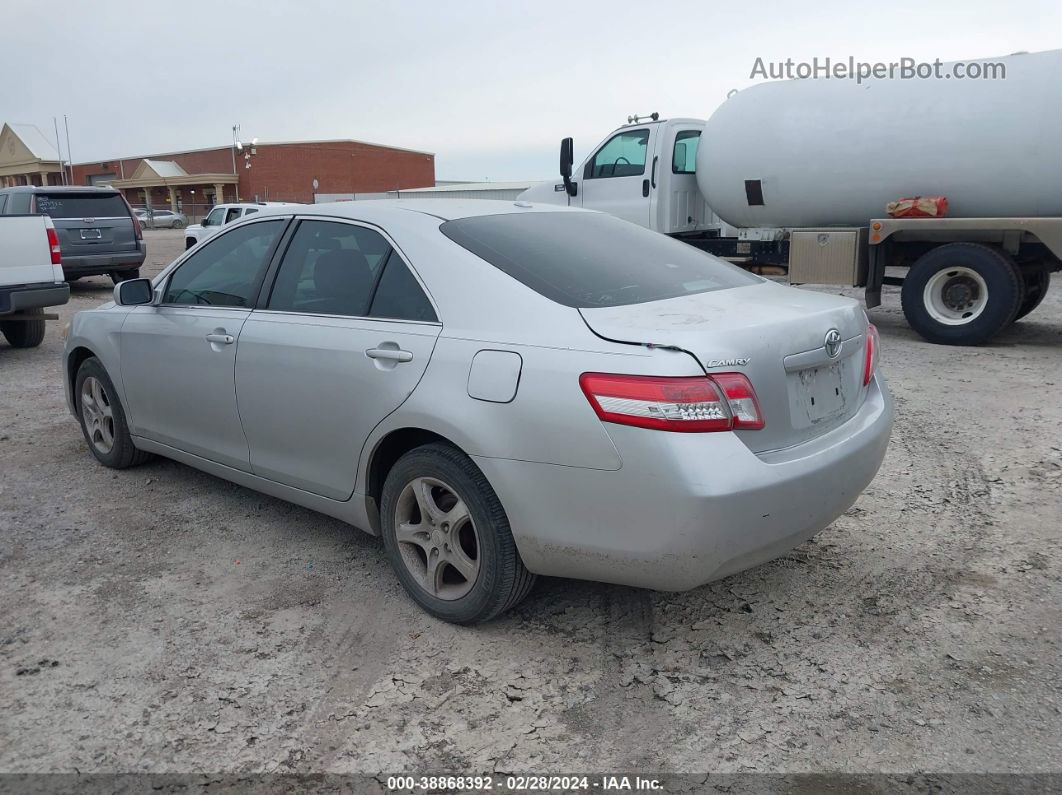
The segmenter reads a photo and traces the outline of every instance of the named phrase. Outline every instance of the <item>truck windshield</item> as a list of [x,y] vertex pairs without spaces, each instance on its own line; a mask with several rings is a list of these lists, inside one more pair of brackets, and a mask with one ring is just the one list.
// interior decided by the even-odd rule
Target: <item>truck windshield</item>
[[577,212],[539,212],[472,217],[444,222],[440,228],[447,237],[552,301],[571,307],[590,308],[635,304],[758,283],[761,279],[726,262],[666,236],[601,213]]
[[128,216],[126,206],[121,196],[115,193],[59,193],[55,194],[35,194],[36,212],[46,214],[53,218],[112,218]]

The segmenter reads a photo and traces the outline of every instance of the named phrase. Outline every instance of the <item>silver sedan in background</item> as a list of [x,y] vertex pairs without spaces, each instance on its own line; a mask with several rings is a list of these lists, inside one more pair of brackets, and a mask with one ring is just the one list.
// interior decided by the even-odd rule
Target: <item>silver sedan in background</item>
[[187,226],[188,221],[187,216],[180,212],[167,209],[156,209],[147,211],[147,226],[150,228],[167,228],[182,229]]
[[65,349],[66,394],[92,454],[107,467],[126,468],[159,454],[380,534],[399,581],[425,610],[448,621],[475,624],[511,608],[529,592],[537,574],[591,579],[664,590],[688,589],[778,556],[821,530],[850,506],[878,471],[889,439],[893,408],[877,365],[878,336],[856,301],[775,284],[662,235],[600,213],[521,203],[435,200],[273,207],[232,225],[178,259],[154,279],[122,282],[113,302],[75,316]]

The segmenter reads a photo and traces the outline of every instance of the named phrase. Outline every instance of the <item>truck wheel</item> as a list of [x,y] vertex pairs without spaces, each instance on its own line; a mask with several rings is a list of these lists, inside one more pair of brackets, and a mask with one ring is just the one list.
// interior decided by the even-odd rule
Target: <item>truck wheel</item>
[[1020,271],[1010,258],[998,250],[982,244],[960,242],[939,246],[926,253],[913,264],[904,280],[901,295],[902,308],[907,321],[915,331],[933,344],[978,345],[985,342],[1012,322],[1018,312],[1024,293]]
[[111,380],[105,369],[97,358],[91,356],[82,363],[76,375],[74,396],[76,401],[76,409],[85,438],[90,450],[98,461],[110,468],[123,469],[140,464],[152,458],[151,454],[137,449],[133,444],[123,409]]
[[197,241],[193,238],[186,238],[185,243],[185,250],[189,249],[196,245]]
[[135,269],[122,271],[114,271],[109,274],[112,281],[115,285],[127,280],[136,279],[140,277],[139,268]]
[[[7,340],[11,346],[18,348],[29,348],[38,346],[43,341],[46,330],[44,318],[32,320],[16,320],[0,322],[0,331]],[[43,309],[25,310],[25,314],[43,314]]]
[[414,600],[429,613],[450,623],[469,624],[484,622],[516,605],[529,593],[536,576],[526,570],[516,548],[506,514],[495,492],[477,466],[459,450],[447,444],[431,444],[413,449],[398,460],[387,475],[381,495],[381,519],[384,547],[400,582]]
[[1024,292],[1021,304],[1014,320],[1020,319],[1032,312],[1042,302],[1049,288],[1051,277],[1050,272],[1042,262],[1033,269],[1023,271]]

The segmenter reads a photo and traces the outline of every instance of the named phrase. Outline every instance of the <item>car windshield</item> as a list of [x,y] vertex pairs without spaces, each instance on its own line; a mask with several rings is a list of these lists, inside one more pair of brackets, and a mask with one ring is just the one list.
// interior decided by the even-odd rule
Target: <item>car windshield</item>
[[569,307],[586,308],[628,305],[759,283],[760,278],[688,245],[642,227],[599,213],[567,212],[541,212],[472,217],[444,222],[440,228],[447,237],[547,298]]
[[35,199],[36,211],[54,218],[115,218],[129,215],[125,203],[118,193],[57,193],[55,194],[36,194]]

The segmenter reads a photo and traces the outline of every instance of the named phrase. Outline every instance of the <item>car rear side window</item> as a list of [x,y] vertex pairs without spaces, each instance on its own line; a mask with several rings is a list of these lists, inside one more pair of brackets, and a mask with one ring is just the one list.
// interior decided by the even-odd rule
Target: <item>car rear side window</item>
[[7,202],[7,194],[0,194],[0,214],[4,213]]
[[256,299],[268,262],[270,253],[286,223],[286,219],[277,219],[241,226],[216,236],[182,263],[170,277],[163,300],[164,304],[204,306],[251,307]]
[[533,212],[463,218],[442,223],[440,229],[447,237],[545,297],[568,307],[589,308],[634,304],[758,283],[761,279],[733,265],[669,237],[601,213],[579,212]]
[[371,305],[370,316],[379,318],[398,319],[419,322],[437,322],[437,316],[432,306],[417,280],[398,254],[392,251],[381,276]]
[[34,200],[36,212],[47,214],[53,218],[114,218],[128,216],[129,212],[124,201],[120,195],[115,193],[70,193],[64,192],[51,194],[37,193]]
[[267,308],[278,311],[409,320],[417,322],[435,322],[436,314],[416,279],[385,237],[373,230],[358,225],[327,221],[302,221],[291,241],[280,265]]
[[271,310],[319,314],[328,314],[363,317],[367,315],[374,287],[391,251],[391,246],[383,236],[373,230],[356,225],[329,221],[302,221],[291,240],[281,262],[267,308]]

